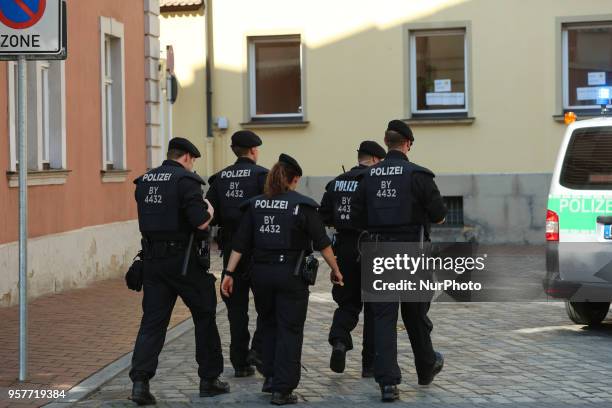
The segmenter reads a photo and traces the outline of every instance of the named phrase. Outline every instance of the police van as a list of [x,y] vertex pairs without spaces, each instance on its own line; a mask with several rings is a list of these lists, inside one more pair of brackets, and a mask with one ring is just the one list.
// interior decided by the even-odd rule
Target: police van
[[570,319],[577,324],[598,325],[607,317],[612,296],[612,115],[575,122],[576,116],[570,112],[564,117],[568,126],[559,152],[550,187],[546,217],[546,238],[547,242],[546,261],[547,274],[544,283],[545,292],[552,297],[565,300],[566,311]]

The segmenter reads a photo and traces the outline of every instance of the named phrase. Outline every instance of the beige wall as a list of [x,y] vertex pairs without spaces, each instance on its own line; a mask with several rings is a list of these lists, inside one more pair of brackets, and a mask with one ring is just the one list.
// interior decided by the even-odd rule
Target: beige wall
[[[406,27],[435,23],[459,22],[468,25],[471,33],[470,50],[472,115],[477,119],[470,125],[413,125],[416,141],[411,159],[440,173],[551,172],[564,127],[552,118],[559,113],[557,79],[561,55],[558,48],[557,17],[612,14],[612,2],[604,0],[427,0],[370,2],[361,0],[310,1],[286,0],[225,0],[212,2],[214,28],[214,116],[228,116],[231,128],[224,132],[215,131],[215,170],[234,161],[229,146],[229,137],[247,118],[247,35],[301,34],[304,46],[305,110],[309,124],[306,128],[254,129],[264,140],[261,163],[270,166],[281,151],[293,154],[302,163],[307,175],[326,176],[338,173],[342,164],[348,166],[354,162],[356,145],[363,139],[381,140],[388,119],[408,117],[406,72],[408,65]],[[187,120],[199,123],[203,118],[192,113]],[[204,47],[203,46],[190,48],[195,56]],[[192,23],[185,21],[184,31]]]
[[[122,277],[128,269],[140,246],[140,234],[137,221],[133,220],[89,227],[30,239],[28,243],[28,298],[32,299],[45,294],[61,292],[65,290],[85,287],[96,281]],[[17,242],[0,245],[0,271],[8,273],[0,273],[0,307],[16,305],[19,299],[18,272],[19,253]]]
[[198,11],[170,12],[163,12],[160,19],[161,49],[165,51],[168,44],[173,46],[175,61],[175,74],[179,83],[179,94],[176,102],[173,106],[173,135],[189,138],[197,145],[201,152],[205,152],[205,159],[196,162],[196,170],[201,174],[207,174],[206,166],[210,159],[206,153],[207,149],[206,134],[206,88],[205,65],[206,54],[205,39],[205,17],[203,8]]

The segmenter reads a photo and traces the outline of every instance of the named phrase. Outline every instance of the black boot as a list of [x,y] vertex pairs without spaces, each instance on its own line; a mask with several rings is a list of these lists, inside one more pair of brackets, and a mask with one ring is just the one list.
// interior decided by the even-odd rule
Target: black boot
[[200,384],[200,397],[212,397],[217,395],[226,393],[230,392],[230,387],[228,383],[220,381],[218,377],[214,379],[201,379]]
[[239,378],[248,377],[254,375],[255,371],[253,367],[249,365],[243,367],[235,369],[235,377]]
[[438,352],[435,352],[436,360],[431,371],[425,375],[418,375],[418,385],[428,385],[432,383],[434,378],[442,369],[444,365],[444,358],[442,354]]
[[138,380],[133,382],[132,394],[130,399],[138,405],[140,406],[147,405],[152,405],[156,404],[156,399],[151,393],[149,389],[149,384],[148,380]]
[[254,349],[250,349],[248,353],[246,360],[247,364],[251,365],[255,367],[259,373],[263,375],[263,362],[260,357],[259,353]]
[[281,405],[296,404],[297,402],[297,396],[291,392],[284,393],[278,392],[274,392],[272,396],[271,403],[271,404],[276,405]]
[[370,378],[374,377],[374,370],[373,365],[369,364],[363,364],[362,367],[362,378]]
[[399,390],[396,385],[382,385],[380,386],[381,392],[381,400],[384,402],[391,402],[395,401],[399,399]]
[[272,387],[273,377],[266,377],[261,391],[264,393],[271,393],[273,392]]
[[343,373],[345,368],[346,346],[341,342],[336,342],[333,347],[331,356],[330,361],[330,369],[337,373]]

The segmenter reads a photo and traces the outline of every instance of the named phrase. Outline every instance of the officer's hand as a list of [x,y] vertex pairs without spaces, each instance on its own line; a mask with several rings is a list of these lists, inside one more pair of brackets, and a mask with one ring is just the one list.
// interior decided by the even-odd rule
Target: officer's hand
[[338,284],[336,285],[344,286],[343,277],[339,270],[332,270],[330,273],[330,279],[333,284]]
[[229,276],[230,275],[225,275],[221,284],[221,290],[222,294],[226,297],[228,297],[232,294],[233,290],[233,277]]
[[208,199],[204,199],[204,201],[207,205],[207,210],[209,214],[211,219],[213,218],[214,214],[214,208],[211,203],[210,203]]

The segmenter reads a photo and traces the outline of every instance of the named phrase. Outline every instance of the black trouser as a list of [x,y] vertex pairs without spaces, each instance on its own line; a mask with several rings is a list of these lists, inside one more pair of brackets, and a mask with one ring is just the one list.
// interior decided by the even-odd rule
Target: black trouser
[[332,346],[337,341],[342,342],[348,350],[354,349],[351,332],[357,325],[362,307],[364,311],[363,337],[362,350],[362,361],[363,367],[370,367],[374,362],[374,317],[370,304],[361,302],[361,274],[358,247],[358,233],[341,233],[336,234],[334,249],[340,270],[343,275],[344,286],[334,285],[332,291],[333,298],[338,306],[334,313],[333,320],[329,335],[329,342]]
[[195,327],[196,359],[199,366],[198,375],[204,379],[214,379],[223,372],[223,359],[220,339],[216,323],[216,302],[215,277],[200,268],[194,256],[191,257],[187,275],[183,277],[181,273],[184,255],[180,254],[164,258],[144,260],[144,281],[143,288],[144,294],[142,303],[143,315],[139,332],[136,341],[132,361],[132,367],[129,374],[133,381],[153,378],[158,364],[158,358],[164,343],[167,329],[177,297],[180,296],[191,312]]
[[295,267],[294,263],[278,264],[262,264],[254,263],[252,270],[252,278],[257,310],[263,339],[263,348],[264,376],[268,378],[273,377],[272,390],[276,392],[289,392],[295,389],[299,382],[301,374],[301,358],[304,326],[307,310],[309,292],[307,284],[301,278],[293,275]]
[[400,303],[395,302],[391,303],[371,303],[375,317],[375,345],[376,353],[374,371],[376,381],[382,385],[392,385],[401,383],[401,372],[397,360],[397,331],[398,309],[401,309],[401,315],[411,343],[416,369],[418,375],[427,375],[432,369],[435,362],[435,356],[430,336],[433,326],[427,315],[430,306],[430,302],[406,302]]
[[[230,327],[230,361],[235,369],[243,368],[248,365],[247,360],[249,349],[250,336],[248,324],[249,324],[249,293],[251,288],[250,271],[248,270],[250,266],[250,258],[244,255],[233,274],[234,278],[232,295],[229,297],[221,296],[226,305],[228,318]],[[259,318],[258,316],[256,326],[251,344],[251,348],[261,355],[262,343],[259,328]],[[224,268],[226,267],[231,253],[231,248],[223,249],[223,262]]]

